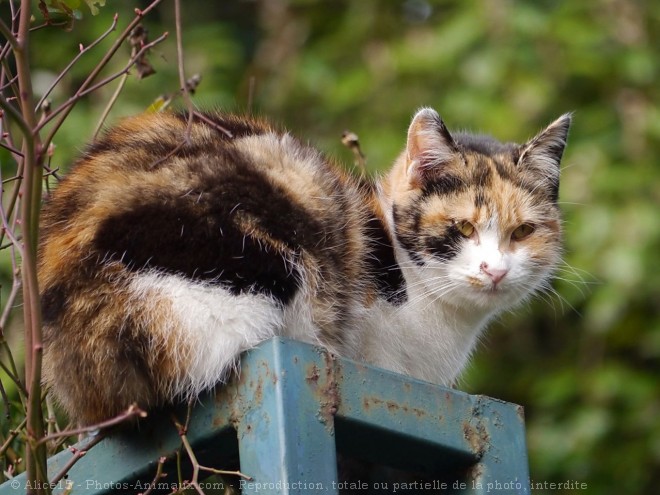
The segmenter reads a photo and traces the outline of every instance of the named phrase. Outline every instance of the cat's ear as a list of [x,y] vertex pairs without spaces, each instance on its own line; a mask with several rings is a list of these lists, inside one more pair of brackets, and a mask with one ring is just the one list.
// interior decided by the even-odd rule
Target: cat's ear
[[546,185],[553,198],[557,198],[559,184],[560,164],[566,144],[568,133],[572,119],[572,114],[566,113],[557,119],[528,142],[521,147],[518,162],[519,166],[532,173],[535,179]]
[[441,170],[443,166],[456,159],[459,154],[455,143],[444,123],[436,111],[430,108],[422,108],[416,114],[413,119],[408,131],[406,153],[406,174],[411,185],[418,186],[424,183],[425,179]]

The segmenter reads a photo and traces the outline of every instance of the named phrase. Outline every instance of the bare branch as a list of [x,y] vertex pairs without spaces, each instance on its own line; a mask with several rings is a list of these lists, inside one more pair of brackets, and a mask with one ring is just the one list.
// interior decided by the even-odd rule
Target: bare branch
[[188,404],[186,419],[185,423],[181,424],[174,416],[173,420],[178,432],[185,450],[193,467],[193,473],[191,479],[188,483],[188,487],[194,488],[199,495],[205,495],[199,484],[199,475],[200,471],[208,472],[213,474],[237,476],[247,480],[252,480],[253,478],[239,471],[233,471],[221,470],[201,465],[198,461],[187,436],[188,429],[191,416],[193,402],[191,400]]
[[19,43],[11,28],[8,26],[0,18],[0,32],[10,44],[13,50],[19,49]]
[[88,442],[86,444],[83,449],[78,449],[74,447],[69,447],[69,449],[73,455],[62,468],[50,481],[51,485],[56,485],[59,481],[63,479],[72,467],[93,447],[99,443],[105,438],[105,434],[99,434],[94,437]]
[[31,134],[32,130],[31,128],[25,120],[23,116],[17,108],[6,100],[4,96],[0,93],[0,108],[6,112],[16,123],[20,127],[23,134]]
[[164,476],[163,470],[164,464],[166,460],[166,457],[160,457],[158,461],[156,473],[152,481],[149,486],[148,490],[139,494],[140,495],[150,495],[154,490],[157,484],[158,480]]
[[4,443],[0,448],[0,456],[4,455],[4,454],[10,446],[14,439],[19,435],[21,431],[25,426],[27,421],[27,417],[26,416],[21,422],[15,429],[11,429],[7,438]]
[[[99,63],[82,84],[78,90],[77,94],[86,90],[96,78],[101,71],[107,64],[130,34],[133,29],[147,13],[157,6],[163,0],[154,0],[143,10],[135,9],[136,16],[133,20],[116,40]],[[55,134],[59,129],[72,109],[73,103],[78,102],[78,98],[64,108],[63,113],[50,132],[45,140],[43,141],[46,147],[52,140]]]
[[95,141],[102,128],[104,123],[112,108],[116,102],[120,94],[123,89],[128,78],[128,71],[122,75],[122,76],[116,89],[105,108],[97,124],[91,139]]
[[195,111],[193,113],[194,117],[200,120],[205,123],[211,127],[224,134],[229,138],[233,138],[233,134],[228,130],[219,124],[215,122],[207,117],[202,113]]
[[118,14],[115,14],[111,25],[108,30],[89,45],[80,50],[78,54],[77,54],[57,77],[38,102],[35,108],[40,108],[46,99],[63,78],[78,61],[83,55],[96,46],[102,41],[111,33],[116,29],[118,18]]
[[190,96],[190,91],[186,81],[183,57],[182,28],[181,13],[180,0],[175,0],[175,17],[178,71],[181,90],[188,112],[188,119],[185,137],[184,139],[187,144],[190,140],[190,135],[194,114],[194,108],[192,100]]
[[[34,131],[37,122],[33,104],[33,94],[29,55],[29,38],[31,18],[31,0],[21,0],[16,42],[13,48],[14,60],[18,77],[18,106],[22,118],[12,115],[18,123],[22,133],[23,171],[21,209],[21,216],[23,240],[22,249],[22,280],[25,351],[25,380],[28,392],[26,429],[28,445],[25,455],[27,476],[30,481],[43,488],[47,480],[46,469],[46,449],[38,444],[44,433],[43,417],[41,406],[41,371],[43,350],[41,312],[36,267],[36,257],[38,230],[38,218],[41,199],[41,146],[39,134]],[[19,110],[10,105],[2,98],[0,104],[7,111],[16,114]],[[45,488],[35,491],[38,493],[49,490]]]
[[[5,143],[1,142],[0,143],[0,147],[1,147],[8,150],[9,151],[13,154],[18,156],[19,157],[23,158],[24,156],[22,152],[11,146]],[[3,180],[3,183],[7,182],[7,180]]]
[[60,431],[44,437],[39,440],[40,444],[57,438],[66,437],[102,430],[110,427],[115,426],[137,417],[143,418],[147,416],[147,413],[141,409],[135,404],[133,404],[124,412],[108,420],[92,425],[84,427]]
[[140,56],[157,44],[167,38],[168,34],[166,31],[165,33],[150,43],[145,45],[135,56],[131,58],[126,66],[121,70],[109,76],[97,83],[91,86],[87,86],[83,83],[77,92],[65,102],[52,112],[50,116],[37,126],[37,131],[41,130],[44,126],[54,119],[58,114],[65,113],[60,118],[51,131],[44,143],[50,143],[55,134],[75,103],[86,96],[111,82],[124,74],[128,73]]

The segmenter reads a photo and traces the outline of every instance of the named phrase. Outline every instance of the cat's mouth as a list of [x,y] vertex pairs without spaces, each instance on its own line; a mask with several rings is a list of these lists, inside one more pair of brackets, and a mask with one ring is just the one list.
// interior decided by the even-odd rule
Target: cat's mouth
[[470,286],[482,294],[490,295],[494,297],[502,294],[508,292],[507,288],[500,283],[486,282],[477,277],[471,276],[467,278]]
[[477,290],[481,292],[486,292],[495,294],[507,290],[502,288],[502,284],[498,284],[491,282],[485,282],[478,277],[468,277],[468,282],[470,286]]

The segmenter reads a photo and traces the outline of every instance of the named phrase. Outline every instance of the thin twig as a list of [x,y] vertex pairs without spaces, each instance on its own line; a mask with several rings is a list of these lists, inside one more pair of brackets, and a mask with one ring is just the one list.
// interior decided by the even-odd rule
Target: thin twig
[[9,145],[2,142],[0,142],[0,147],[1,147],[22,158],[24,157],[23,153],[15,148]]
[[92,425],[84,427],[64,430],[41,438],[38,443],[41,444],[57,438],[74,436],[75,435],[101,430],[123,423],[135,417],[143,418],[147,416],[147,413],[134,404],[133,404],[124,412],[108,420]]
[[27,395],[27,391],[25,387],[18,377],[14,374],[12,372],[7,365],[0,361],[0,367],[7,375],[17,386],[23,393],[23,394]]
[[6,44],[2,46],[2,49],[0,49],[0,60],[4,60],[4,59],[11,50],[12,45],[10,43],[6,43]]
[[[77,94],[87,89],[92,83],[114,55],[134,28],[141,20],[144,16],[159,4],[163,0],[154,0],[143,10],[135,9],[136,16],[116,40],[87,78],[79,88]],[[72,103],[65,107],[63,113],[53,127],[44,142],[44,146],[47,146],[52,140],[54,136],[61,126],[73,107]],[[75,103],[79,98],[72,102]]]
[[105,108],[97,124],[93,134],[92,139],[94,141],[96,140],[98,135],[102,128],[104,123],[112,108],[116,102],[120,94],[123,89],[128,78],[128,72],[125,72],[121,78],[116,89]]
[[14,76],[12,79],[8,80],[9,81],[1,86],[3,87],[0,87],[0,91],[3,91],[9,87],[14,86],[15,84],[18,80],[18,76]]
[[167,458],[163,456],[158,459],[158,461],[156,473],[152,481],[149,485],[148,490],[139,494],[140,495],[150,495],[154,490],[157,484],[158,480],[165,476],[163,472],[163,468]]
[[34,32],[45,28],[52,27],[56,27],[65,26],[69,23],[67,21],[55,22],[50,21],[30,28],[30,32]]
[[18,109],[6,100],[4,96],[0,93],[0,108],[1,108],[10,115],[10,116],[16,123],[20,127],[23,134],[32,132],[32,130],[26,122],[23,116]]
[[10,44],[13,50],[17,50],[19,48],[19,44],[17,39],[13,31],[10,27],[6,25],[2,19],[0,19],[0,32]]
[[[147,51],[157,44],[167,38],[169,33],[165,33],[151,42],[144,45],[140,51],[133,57],[129,61],[123,69],[109,76],[95,84],[84,89],[80,88],[75,94],[57,108],[41,123],[37,126],[36,130],[38,131],[60,114],[63,113],[65,118],[74,104],[89,94],[94,92],[123,75],[129,72],[138,59]],[[61,116],[54,128],[48,136],[49,140],[44,140],[44,143],[49,143],[59,126],[62,119]]]
[[5,303],[5,306],[0,317],[0,339],[4,339],[4,330],[11,311],[12,311],[14,302],[20,290],[20,278],[14,278],[10,292]]
[[10,429],[9,434],[3,445],[0,448],[0,457],[4,455],[4,454],[10,446],[14,439],[19,435],[21,431],[25,426],[27,422],[27,416],[14,429]]
[[118,14],[115,14],[110,28],[88,46],[83,48],[79,52],[69,63],[57,77],[46,91],[37,104],[36,109],[40,108],[43,103],[50,94],[63,78],[78,61],[82,56],[101,42],[111,33],[116,29],[118,18]]
[[86,443],[83,448],[79,449],[72,446],[69,449],[73,454],[72,458],[68,460],[66,464],[62,468],[50,481],[51,485],[56,485],[60,480],[64,478],[71,468],[93,447],[105,439],[105,434],[98,434]]
[[188,113],[188,119],[186,128],[184,141],[189,144],[194,114],[194,106],[190,95],[190,91],[186,81],[183,54],[182,28],[180,0],[174,0],[175,10],[175,22],[176,34],[177,60],[179,79],[182,95],[186,105]]
[[191,479],[188,483],[191,487],[195,489],[200,495],[205,495],[199,484],[198,480],[200,467],[199,463],[185,434],[180,434],[181,439],[182,443],[191,462],[193,466],[193,474]]
[[200,120],[208,125],[213,128],[224,134],[229,138],[233,138],[233,134],[228,130],[219,124],[215,122],[207,117],[202,113],[195,111],[193,113],[194,117]]
[[2,385],[2,381],[0,381],[0,394],[2,397],[3,402],[5,406],[6,411],[5,416],[8,421],[11,419],[10,408],[10,402],[3,384]]
[[183,425],[173,416],[173,420],[176,427],[184,448],[188,456],[193,468],[192,478],[189,482],[189,486],[195,489],[200,495],[204,495],[204,493],[199,485],[199,475],[200,471],[208,472],[213,474],[237,476],[247,480],[253,480],[251,477],[239,471],[233,471],[221,470],[201,465],[198,461],[191,445],[187,437],[188,430],[192,411],[193,401],[189,401],[187,411],[186,420]]

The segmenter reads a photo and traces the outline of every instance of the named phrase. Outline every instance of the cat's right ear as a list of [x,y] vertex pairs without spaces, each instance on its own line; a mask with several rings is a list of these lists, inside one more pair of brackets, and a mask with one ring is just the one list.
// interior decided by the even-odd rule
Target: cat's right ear
[[406,153],[406,174],[410,183],[414,187],[419,187],[431,176],[440,172],[443,166],[455,160],[459,154],[455,143],[444,123],[436,111],[430,108],[422,108],[416,114],[413,119],[408,131]]

